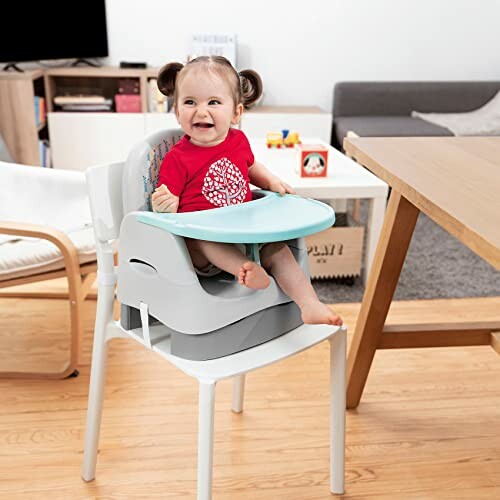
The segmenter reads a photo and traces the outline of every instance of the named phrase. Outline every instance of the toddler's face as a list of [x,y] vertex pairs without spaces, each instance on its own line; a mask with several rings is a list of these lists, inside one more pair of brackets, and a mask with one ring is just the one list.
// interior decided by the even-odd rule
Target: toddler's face
[[241,104],[235,107],[229,84],[222,78],[203,71],[191,71],[182,78],[179,86],[176,107],[176,116],[183,131],[191,137],[191,143],[205,147],[214,146],[224,141],[231,125],[235,125],[239,122],[243,108]]

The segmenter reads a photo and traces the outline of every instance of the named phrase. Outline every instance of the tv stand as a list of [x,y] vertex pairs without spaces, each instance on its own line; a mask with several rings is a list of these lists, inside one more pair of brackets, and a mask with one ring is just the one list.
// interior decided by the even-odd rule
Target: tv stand
[[99,67],[102,65],[98,63],[84,58],[77,58],[71,65],[71,67],[76,67],[80,65],[85,65],[93,67]]
[[17,64],[18,63],[10,63],[3,67],[3,71],[9,71],[11,70],[16,71],[22,73],[24,72],[24,70],[18,67]]

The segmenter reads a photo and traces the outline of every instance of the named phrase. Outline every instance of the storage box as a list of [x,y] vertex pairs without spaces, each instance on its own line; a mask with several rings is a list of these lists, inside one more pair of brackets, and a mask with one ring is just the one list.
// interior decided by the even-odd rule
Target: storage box
[[120,78],[118,81],[118,93],[128,95],[133,94],[131,95],[139,94],[140,90],[139,79],[129,78]]
[[319,144],[298,144],[297,147],[298,160],[297,168],[298,172],[301,177],[327,177],[328,159],[328,149],[326,146]]
[[309,259],[310,275],[312,279],[321,279],[359,276],[361,272],[362,253],[363,247],[364,229],[363,225],[358,227],[333,227],[305,238]]
[[120,113],[141,113],[141,95],[116,94],[115,99],[116,111]]

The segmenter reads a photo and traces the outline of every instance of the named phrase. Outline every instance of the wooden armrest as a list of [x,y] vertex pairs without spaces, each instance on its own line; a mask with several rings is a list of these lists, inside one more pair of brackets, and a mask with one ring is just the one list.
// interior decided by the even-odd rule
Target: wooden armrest
[[18,222],[0,221],[0,234],[6,234],[20,236],[40,238],[50,241],[57,246],[62,253],[67,271],[75,274],[79,274],[79,265],[78,252],[75,246],[67,234],[55,228],[36,224]]

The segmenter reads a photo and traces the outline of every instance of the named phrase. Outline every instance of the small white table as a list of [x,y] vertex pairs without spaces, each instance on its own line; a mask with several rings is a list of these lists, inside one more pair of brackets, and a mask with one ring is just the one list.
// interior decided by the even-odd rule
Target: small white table
[[317,138],[300,138],[304,144],[322,144],[329,148],[328,173],[327,178],[302,178],[296,173],[297,151],[293,148],[267,148],[264,138],[249,138],[256,160],[262,163],[271,171],[295,189],[298,195],[321,200],[335,200],[365,198],[369,200],[369,212],[366,230],[367,234],[363,276],[364,282],[369,274],[379,236],[381,232],[385,211],[388,192],[388,185],[366,169],[323,141]]

